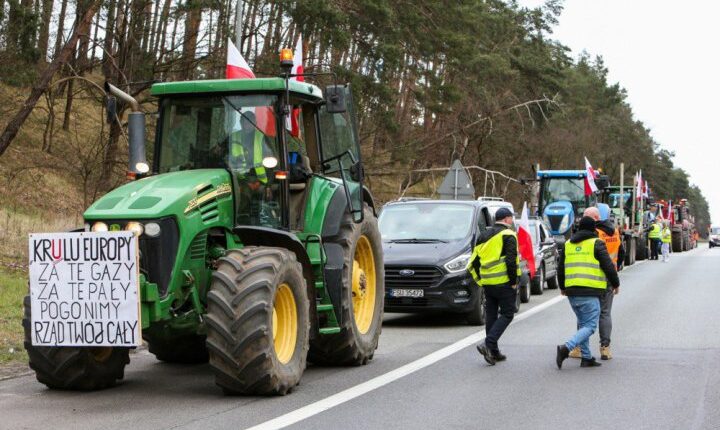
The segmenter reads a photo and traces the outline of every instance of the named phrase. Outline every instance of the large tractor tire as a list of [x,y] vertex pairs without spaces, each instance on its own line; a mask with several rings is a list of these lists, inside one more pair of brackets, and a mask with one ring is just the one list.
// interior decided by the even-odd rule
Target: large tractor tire
[[645,260],[648,258],[649,254],[647,236],[642,236],[637,239],[636,245],[636,260],[639,261]]
[[167,336],[151,335],[146,337],[148,344],[149,352],[155,355],[157,359],[165,362],[189,364],[205,363],[209,360],[206,344],[206,337],[198,335],[176,336],[169,335]]
[[681,232],[673,231],[672,234],[671,238],[672,248],[672,252],[681,252],[684,250],[682,233]]
[[24,301],[24,317],[22,321],[25,334],[24,346],[29,356],[29,367],[35,371],[37,380],[52,389],[61,389],[86,391],[95,390],[111,387],[124,377],[124,368],[129,362],[129,348],[105,347],[59,347],[33,346],[31,340],[31,307],[30,296],[25,296]]
[[283,395],[288,393],[298,384],[305,369],[309,342],[310,321],[307,289],[301,266],[293,252],[282,248],[260,247],[246,247],[239,250],[232,250],[219,260],[217,269],[213,274],[207,298],[208,312],[206,317],[207,329],[207,344],[210,364],[214,371],[216,384],[227,394]]
[[342,247],[344,258],[342,277],[342,299],[341,331],[336,334],[320,334],[312,341],[309,358],[313,363],[324,365],[365,365],[371,360],[377,347],[383,321],[384,280],[382,243],[376,217],[366,204],[364,210],[364,220],[358,224],[354,223],[349,213],[345,213],[337,236],[326,239],[326,242],[337,243]]

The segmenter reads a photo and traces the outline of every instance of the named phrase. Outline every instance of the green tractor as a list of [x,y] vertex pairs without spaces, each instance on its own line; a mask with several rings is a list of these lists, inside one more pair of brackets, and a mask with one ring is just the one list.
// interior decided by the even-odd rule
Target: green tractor
[[[153,84],[151,94],[158,97],[159,114],[151,168],[145,160],[145,118],[134,98],[108,83],[110,115],[117,97],[132,107],[128,122],[130,168],[139,178],[110,192],[91,205],[84,214],[86,232],[129,230],[138,235],[140,268],[139,285],[142,335],[150,351],[161,361],[185,363],[210,362],[217,383],[226,394],[287,394],[298,384],[308,361],[320,365],[365,365],[377,349],[383,316],[384,274],[381,242],[372,195],[364,186],[356,119],[349,85],[330,85],[323,94],[317,86],[292,79],[288,65],[282,63],[282,76],[275,78],[191,81]],[[33,346],[30,339],[31,308],[26,297],[24,322],[29,362],[39,381],[51,388],[93,390],[114,385],[124,374],[131,348]]]

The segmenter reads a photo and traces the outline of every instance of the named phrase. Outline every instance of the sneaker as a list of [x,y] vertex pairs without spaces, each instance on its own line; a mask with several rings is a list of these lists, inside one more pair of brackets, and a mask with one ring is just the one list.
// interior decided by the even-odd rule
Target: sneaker
[[612,359],[612,354],[609,346],[601,346],[600,348],[601,360],[608,360]]
[[602,364],[596,361],[595,357],[591,357],[590,359],[582,358],[581,361],[581,367],[585,368],[586,367],[600,367]]
[[484,343],[482,344],[476,346],[476,347],[478,351],[484,358],[486,362],[490,365],[495,365],[496,361],[492,354],[489,350]]
[[582,354],[580,348],[581,347],[576,347],[569,352],[569,357],[572,358],[580,359],[582,358]]
[[561,370],[563,361],[569,357],[569,353],[570,353],[569,349],[564,345],[558,345],[557,347],[556,360],[556,364],[559,370],[560,368]]
[[495,361],[498,362],[504,361],[508,358],[506,356],[499,351],[495,351],[491,353]]

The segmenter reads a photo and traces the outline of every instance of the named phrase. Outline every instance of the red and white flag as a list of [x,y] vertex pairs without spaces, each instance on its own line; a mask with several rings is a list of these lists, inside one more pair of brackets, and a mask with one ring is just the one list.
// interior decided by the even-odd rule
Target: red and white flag
[[591,195],[599,190],[598,189],[595,183],[596,176],[596,172],[595,172],[586,156],[585,159],[585,168],[586,172],[585,181],[585,196]]
[[[291,73],[298,75],[303,74],[304,70],[303,65],[303,58],[302,35],[299,36],[294,52],[293,61],[293,67]],[[300,134],[299,122],[300,108],[293,109],[289,120],[286,125],[287,129],[290,130],[291,135],[298,138]],[[297,76],[290,79],[300,82],[304,81],[304,76]]]
[[246,79],[255,78],[255,76],[247,62],[234,44],[230,38],[228,38],[227,64],[226,65],[226,79]]
[[641,169],[636,175],[636,200],[641,200],[643,193],[642,178],[642,174]]
[[674,223],[674,214],[672,204],[672,200],[669,200],[668,202],[667,211],[667,215],[666,219],[669,221],[670,225],[673,225]]
[[647,181],[643,181],[643,194],[642,194],[644,198],[648,198],[649,196],[649,185]]
[[521,256],[527,263],[528,268],[530,272],[530,277],[533,278],[536,272],[534,251],[531,237],[527,204],[525,201],[522,211],[517,233],[519,251]]
[[[252,79],[256,77],[249,65],[230,38],[228,38],[228,47],[226,69],[226,79]],[[254,109],[257,128],[267,136],[272,137],[276,136],[275,117],[272,108],[268,107],[257,107]]]

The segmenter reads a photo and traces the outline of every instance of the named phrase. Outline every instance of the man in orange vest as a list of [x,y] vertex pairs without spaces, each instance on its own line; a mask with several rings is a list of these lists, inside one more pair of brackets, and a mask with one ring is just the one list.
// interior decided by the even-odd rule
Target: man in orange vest
[[[618,271],[622,269],[625,256],[625,251],[620,233],[611,220],[607,219],[601,221],[600,211],[595,207],[590,207],[585,210],[583,215],[593,218],[596,223],[596,231],[600,239],[605,243],[609,254]],[[612,329],[612,324],[611,313],[614,291],[612,288],[608,288],[600,298],[601,311],[599,321],[600,349],[601,360],[608,360],[612,358],[610,347],[610,337]],[[581,358],[581,353],[578,347],[570,351],[570,357],[577,358]]]

